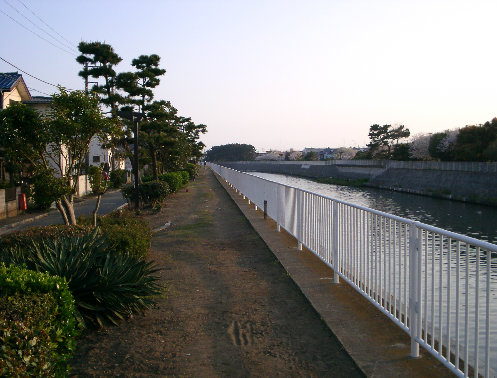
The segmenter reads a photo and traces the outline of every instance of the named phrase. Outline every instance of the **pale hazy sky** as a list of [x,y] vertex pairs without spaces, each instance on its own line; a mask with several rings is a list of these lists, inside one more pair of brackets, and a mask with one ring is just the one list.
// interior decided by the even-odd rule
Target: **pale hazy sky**
[[[156,92],[156,98],[170,100],[183,116],[191,116],[195,122],[207,124],[208,132],[202,139],[208,147],[228,143],[249,143],[260,149],[354,146],[367,144],[369,126],[374,123],[404,124],[412,133],[431,132],[485,122],[497,116],[497,56],[495,24],[497,1],[416,0],[408,1],[368,1],[190,0],[139,1],[117,0],[0,0],[2,33],[0,56],[40,79],[81,90],[84,82],[76,75],[81,68],[75,61],[76,51],[72,54],[59,50],[12,21],[7,14],[46,39],[56,42],[30,22],[42,26],[67,44],[64,40],[45,26],[37,16],[75,46],[81,41],[104,41],[111,44],[123,60],[116,70],[128,71],[132,59],[142,54],[159,54],[167,72]],[[23,74],[29,87],[52,94],[53,88]],[[17,70],[0,60],[0,73]]]

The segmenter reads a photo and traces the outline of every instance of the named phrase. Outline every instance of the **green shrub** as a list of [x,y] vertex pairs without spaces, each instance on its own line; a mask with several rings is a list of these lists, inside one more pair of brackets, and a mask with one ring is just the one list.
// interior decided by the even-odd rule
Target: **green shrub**
[[[170,188],[167,182],[159,181],[151,181],[149,182],[144,182],[139,185],[139,201],[145,205],[150,205],[154,206],[163,202],[168,194],[170,193]],[[121,189],[124,198],[130,203],[134,203],[136,193],[133,185],[124,185]]]
[[92,194],[97,195],[102,195],[110,188],[111,184],[107,172],[100,167],[96,166],[90,166],[88,169],[87,174],[90,184],[92,190]]
[[166,182],[169,186],[171,192],[176,192],[181,188],[183,184],[183,180],[182,175],[178,172],[169,172],[161,175],[159,175],[159,180],[162,181]]
[[17,247],[19,251],[23,251],[32,245],[33,241],[39,241],[47,239],[51,239],[63,236],[68,237],[87,234],[94,228],[89,224],[87,225],[54,225],[39,227],[34,227],[27,230],[15,232],[1,236],[0,239],[0,261],[6,261],[4,256],[13,250],[11,249]]
[[145,175],[147,176],[143,176],[142,175],[141,180],[143,183],[153,181],[153,176],[151,175]]
[[139,186],[141,199],[144,204],[151,205],[153,206],[162,203],[170,192],[169,186],[167,182],[159,181],[152,181],[144,183]]
[[0,267],[0,376],[63,376],[67,371],[67,361],[74,351],[76,337],[79,333],[75,313],[74,300],[64,279],[14,266],[6,267],[3,263]]
[[45,272],[65,278],[74,297],[77,309],[88,323],[102,325],[109,322],[115,324],[120,320],[132,314],[149,308],[153,303],[153,296],[160,294],[160,287],[157,282],[158,278],[152,275],[159,270],[151,263],[135,257],[123,251],[116,251],[115,246],[108,241],[106,237],[98,234],[98,228],[91,233],[83,236],[64,237],[36,242],[30,247],[31,251],[23,254],[30,257],[23,261],[29,269]]
[[182,177],[182,181],[183,185],[185,185],[189,182],[190,178],[189,172],[187,171],[179,171],[179,173],[180,173]]
[[[102,234],[106,236],[109,243],[112,244],[115,251],[122,251],[138,258],[143,258],[147,255],[151,240],[152,235],[150,227],[146,221],[135,216],[130,212],[119,213],[115,212],[105,217],[98,217],[97,223]],[[93,220],[89,217],[87,218],[79,218],[78,221],[81,224],[91,226]]]
[[126,184],[121,187],[121,192],[123,196],[128,202],[129,203],[134,203],[135,199],[135,190],[134,185],[130,184]]
[[189,173],[190,179],[190,180],[194,180],[198,173],[198,165],[193,163],[187,163],[185,170]]
[[125,170],[120,169],[116,169],[110,172],[110,180],[113,188],[120,188],[125,184],[127,176],[126,177],[127,173]]
[[70,185],[62,178],[54,177],[54,171],[46,169],[48,170],[40,170],[33,178],[33,191],[32,198],[36,208],[44,210],[50,208],[51,204],[62,196],[70,193],[71,189]]

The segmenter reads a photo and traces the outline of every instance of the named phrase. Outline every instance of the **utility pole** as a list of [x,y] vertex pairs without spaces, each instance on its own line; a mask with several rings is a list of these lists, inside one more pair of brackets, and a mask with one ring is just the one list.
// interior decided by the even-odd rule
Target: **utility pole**
[[91,81],[90,83],[88,76],[88,69],[90,68],[94,68],[99,67],[95,65],[89,66],[88,62],[85,62],[84,66],[85,76],[85,93],[88,94],[89,92],[89,84],[97,84],[98,86],[98,82],[96,81]]
[[140,210],[139,209],[139,178],[138,147],[138,140],[139,124],[139,120],[143,118],[144,114],[140,112],[126,111],[118,111],[117,115],[132,121],[134,128],[133,132],[134,134],[134,146],[133,166],[134,184],[135,202],[134,206],[136,211]]

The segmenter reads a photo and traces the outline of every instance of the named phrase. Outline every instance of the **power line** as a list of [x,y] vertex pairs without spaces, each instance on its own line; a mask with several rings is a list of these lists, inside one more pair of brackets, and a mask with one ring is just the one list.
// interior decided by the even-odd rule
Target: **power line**
[[43,37],[34,31],[30,29],[24,25],[20,22],[15,19],[8,14],[4,12],[4,11],[0,9],[1,14],[2,13],[9,18],[25,29],[29,31],[37,36],[41,39],[45,41],[55,47],[73,56],[77,54],[75,54],[56,45],[47,39]]
[[20,3],[36,17],[46,26],[62,38],[67,42],[70,43],[68,44],[74,48],[75,47],[76,47],[72,42],[67,39],[62,35],[59,33],[48,24],[39,16],[27,6],[26,5],[23,1],[19,0],[16,0]]
[[[39,81],[44,83],[58,88],[58,85],[56,85],[41,79],[33,75],[32,75],[16,66],[3,58],[3,57],[0,56],[0,60],[1,60],[10,65],[18,70],[31,77]],[[73,91],[75,89],[69,89],[64,87],[65,89],[69,91]]]
[[47,93],[36,89],[31,87],[29,87],[27,88],[31,91],[34,91],[45,95],[47,96],[51,96],[51,95]]
[[7,0],[4,0],[4,2],[23,18],[25,19],[35,27],[47,35],[55,41],[65,48],[73,49],[73,47],[60,40],[56,37],[55,37],[49,32],[44,29],[35,23],[29,18],[26,16],[18,9]]

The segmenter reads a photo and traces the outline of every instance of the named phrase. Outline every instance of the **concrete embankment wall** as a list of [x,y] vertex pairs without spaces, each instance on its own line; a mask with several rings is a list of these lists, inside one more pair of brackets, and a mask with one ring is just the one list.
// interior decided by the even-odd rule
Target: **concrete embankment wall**
[[362,160],[336,160],[332,161],[304,162],[287,161],[275,162],[256,161],[252,162],[226,162],[221,164],[241,171],[254,171],[285,174],[313,178],[332,177],[346,179],[368,179],[368,186],[461,200],[465,201],[497,205],[497,163],[435,162],[413,162]]

